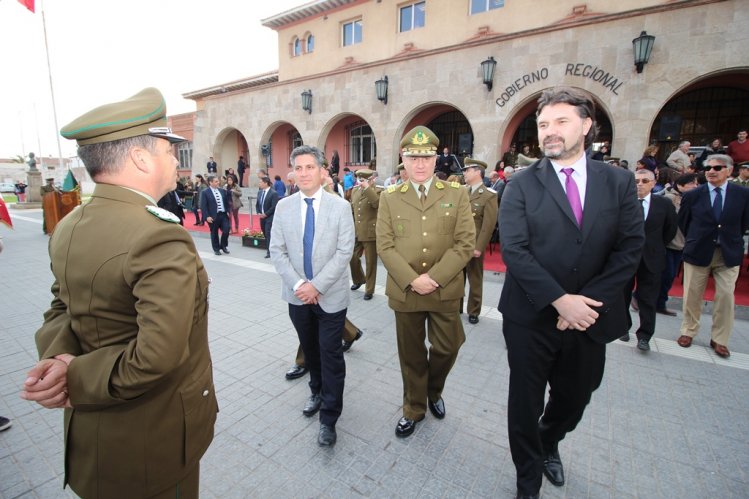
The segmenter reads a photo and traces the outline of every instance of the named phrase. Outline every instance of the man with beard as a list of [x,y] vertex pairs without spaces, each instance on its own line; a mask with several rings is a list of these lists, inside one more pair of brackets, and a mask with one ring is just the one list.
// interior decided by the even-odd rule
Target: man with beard
[[[537,118],[538,138],[546,157],[513,176],[504,193],[499,218],[502,254],[508,270],[499,303],[510,368],[508,428],[511,452],[517,473],[517,497],[538,498],[543,474],[557,487],[566,482],[557,443],[580,422],[593,391],[601,384],[605,359],[605,344],[619,337],[626,319],[623,290],[635,271],[644,240],[643,223],[632,173],[586,158],[585,149],[591,145],[596,134],[594,101],[585,91],[569,88],[553,88],[544,92],[538,102]],[[544,392],[548,382],[550,388],[548,402],[544,408]]]

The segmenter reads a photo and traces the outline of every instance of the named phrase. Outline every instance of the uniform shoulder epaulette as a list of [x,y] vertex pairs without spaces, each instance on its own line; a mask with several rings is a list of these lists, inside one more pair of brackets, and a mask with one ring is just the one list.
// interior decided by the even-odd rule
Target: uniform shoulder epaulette
[[175,223],[179,223],[180,219],[175,215],[167,210],[153,205],[144,206],[148,212],[160,219],[168,222]]
[[388,193],[392,193],[393,192],[397,189],[397,185],[390,185],[389,187],[388,185],[387,191]]
[[450,186],[454,188],[460,188],[461,186],[462,185],[458,182],[454,181],[450,183]]
[[486,189],[487,191],[492,193],[495,194],[497,193],[497,191],[490,187],[486,187]]
[[375,186],[374,185],[375,189],[376,190],[384,190],[385,188],[384,186],[376,185]]
[[409,185],[408,183],[404,183],[399,190],[402,193],[404,193],[408,191]]

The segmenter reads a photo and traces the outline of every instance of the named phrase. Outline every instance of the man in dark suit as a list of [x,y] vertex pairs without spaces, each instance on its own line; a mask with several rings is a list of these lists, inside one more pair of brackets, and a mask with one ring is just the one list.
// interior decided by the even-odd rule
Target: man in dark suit
[[[180,225],[184,225],[184,219],[185,217],[183,204],[179,196],[184,193],[182,184],[177,179],[176,185],[175,190],[169,192],[159,199],[157,203],[158,207],[162,208],[172,213],[179,218]],[[179,175],[177,172],[177,178],[179,180]]]
[[684,274],[683,321],[681,327],[681,335],[677,341],[680,346],[689,347],[698,332],[704,292],[708,277],[712,272],[715,282],[715,295],[710,345],[717,355],[726,358],[731,355],[727,347],[733,327],[734,319],[734,291],[744,253],[743,236],[749,228],[749,190],[728,181],[734,164],[731,156],[719,154],[710,156],[704,161],[707,183],[684,194],[679,212],[679,226],[685,237],[685,245],[683,250]]
[[217,164],[214,159],[213,157],[210,157],[208,162],[206,166],[208,174],[213,173],[217,173]]
[[[209,187],[201,192],[200,199],[200,207],[205,220],[209,225],[212,245],[215,255],[220,255],[222,250],[225,254],[229,254],[228,245],[228,241],[230,230],[230,221],[228,215],[231,211],[231,198],[226,190],[219,188],[219,179],[215,176],[207,176]],[[218,233],[221,229],[221,235],[220,240]]]
[[272,188],[272,184],[270,178],[266,176],[260,179],[259,186],[258,197],[256,203],[256,211],[260,219],[261,230],[266,240],[268,249],[265,258],[270,258],[270,254],[269,250],[273,218],[276,206],[279,200],[277,192]]
[[673,202],[662,196],[652,196],[651,191],[655,183],[655,175],[651,170],[643,169],[635,172],[635,178],[638,200],[642,208],[642,215],[644,219],[645,241],[641,258],[635,275],[625,289],[625,311],[627,318],[627,332],[619,339],[629,341],[629,330],[632,325],[629,306],[636,280],[636,294],[640,323],[636,335],[638,341],[637,348],[643,351],[650,350],[649,342],[654,333],[656,317],[656,304],[660,287],[662,270],[665,266],[666,246],[673,239],[677,229],[677,217]]
[[[564,484],[564,474],[557,443],[578,424],[592,393],[602,381],[605,358],[605,344],[621,336],[625,315],[623,290],[635,271],[644,241],[643,224],[632,173],[585,158],[585,150],[595,139],[595,107],[591,96],[584,91],[570,88],[553,88],[544,92],[539,100],[537,115],[538,138],[546,157],[513,176],[504,193],[499,219],[503,259],[507,266],[506,278],[499,303],[510,368],[508,427],[511,452],[517,473],[518,497],[539,497],[543,472],[555,486]],[[550,387],[548,403],[544,409],[544,392],[548,381]]]

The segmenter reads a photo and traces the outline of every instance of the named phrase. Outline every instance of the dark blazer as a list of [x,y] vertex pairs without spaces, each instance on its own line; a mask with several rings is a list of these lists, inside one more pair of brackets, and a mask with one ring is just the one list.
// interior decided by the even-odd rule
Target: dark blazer
[[[263,202],[263,208],[262,212],[266,214],[266,222],[272,221],[279,198],[277,193],[273,187],[268,190]],[[261,213],[260,204],[260,190],[258,193],[258,198],[256,201],[256,211],[259,215]]]
[[214,161],[209,161],[206,166],[208,174],[209,173],[217,173],[217,163]]
[[507,273],[498,308],[505,317],[519,324],[541,329],[555,328],[558,314],[551,303],[565,293],[580,294],[603,302],[598,320],[586,333],[597,343],[609,342],[621,336],[622,326],[626,321],[623,290],[633,276],[639,262],[644,240],[643,222],[632,173],[589,159],[587,163],[587,180],[582,229],[577,224],[563,188],[549,160],[544,158],[514,176],[505,189],[500,209],[499,223],[503,259],[507,266]]
[[677,216],[675,208],[671,200],[664,197],[650,194],[650,207],[644,224],[645,236],[645,241],[642,253],[642,262],[648,270],[654,274],[660,274],[665,266],[666,247],[676,234],[677,226]]
[[[210,187],[203,190],[200,195],[200,208],[204,219],[208,217],[215,219],[217,216],[217,202]],[[223,202],[226,213],[230,213],[232,208],[231,197],[224,188],[218,188]]]
[[749,228],[749,190],[728,181],[724,200],[724,204],[720,220],[716,220],[712,208],[708,185],[704,184],[688,192],[683,195],[679,212],[679,226],[685,236],[685,244],[683,252],[684,261],[697,266],[708,266],[712,259],[718,240],[726,267],[739,266],[743,258],[743,235]]
[[184,220],[185,216],[182,204],[178,197],[179,191],[175,190],[171,191],[162,197],[157,203],[158,206],[169,211],[175,215],[180,219],[180,224]]

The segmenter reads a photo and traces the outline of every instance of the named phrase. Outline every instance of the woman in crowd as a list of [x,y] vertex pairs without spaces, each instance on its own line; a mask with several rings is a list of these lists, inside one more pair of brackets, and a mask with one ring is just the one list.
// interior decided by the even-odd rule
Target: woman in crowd
[[716,154],[726,154],[726,150],[723,146],[720,138],[715,138],[710,145],[706,146],[699,158],[697,158],[696,163],[698,170],[701,170],[703,167],[703,163],[707,158],[708,156]]
[[226,190],[231,195],[232,209],[230,220],[230,230],[233,218],[235,229],[232,233],[238,233],[239,229],[239,209],[243,206],[242,197],[242,192],[236,181],[234,176],[230,175],[227,176]]
[[651,145],[646,148],[640,161],[646,168],[654,173],[656,173],[658,162],[656,158],[656,155],[659,149],[657,145]]
[[199,212],[200,195],[202,191],[209,187],[202,175],[197,174],[195,179],[194,188],[192,211],[195,217],[195,221],[194,225],[204,225],[204,219],[203,221],[201,215]]
[[277,192],[279,200],[285,196],[286,192],[286,186],[282,180],[280,175],[276,175],[274,178],[273,189]]
[[338,175],[339,171],[339,162],[340,164],[339,154],[337,150],[334,150],[331,159],[329,169],[331,176],[334,175]]

